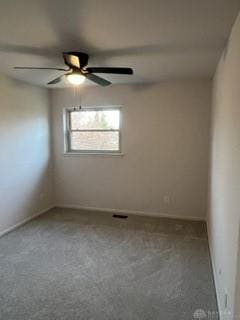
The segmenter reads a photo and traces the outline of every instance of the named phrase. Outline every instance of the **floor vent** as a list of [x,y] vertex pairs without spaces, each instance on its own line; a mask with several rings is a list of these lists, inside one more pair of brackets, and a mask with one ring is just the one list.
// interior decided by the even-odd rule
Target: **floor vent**
[[121,219],[126,219],[129,217],[127,215],[115,214],[111,217]]

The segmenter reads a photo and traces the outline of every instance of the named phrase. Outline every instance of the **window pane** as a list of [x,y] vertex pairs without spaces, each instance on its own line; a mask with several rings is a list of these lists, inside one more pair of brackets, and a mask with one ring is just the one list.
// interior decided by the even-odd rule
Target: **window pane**
[[119,132],[105,132],[107,131],[101,132],[94,132],[88,131],[90,132],[72,132],[71,135],[71,149],[74,150],[84,150],[89,151],[93,150],[100,151],[118,151],[119,149]]
[[95,110],[89,111],[74,111],[70,113],[71,117],[71,129],[73,130],[90,129],[119,129],[119,110],[101,110],[97,111]]

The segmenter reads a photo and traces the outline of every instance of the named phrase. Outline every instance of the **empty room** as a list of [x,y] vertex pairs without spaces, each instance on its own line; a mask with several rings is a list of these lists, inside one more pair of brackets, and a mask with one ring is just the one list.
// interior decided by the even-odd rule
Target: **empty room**
[[0,289],[0,320],[240,320],[240,0],[67,0],[0,0]]

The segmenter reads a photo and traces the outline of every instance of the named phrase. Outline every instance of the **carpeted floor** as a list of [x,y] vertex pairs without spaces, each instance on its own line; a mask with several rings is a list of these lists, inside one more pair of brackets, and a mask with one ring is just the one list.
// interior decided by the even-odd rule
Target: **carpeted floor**
[[175,220],[137,217],[131,216],[125,220],[115,219],[109,214],[56,208],[0,239],[0,320],[135,320],[186,320],[207,318],[208,312],[216,312],[217,308],[205,227],[204,223]]

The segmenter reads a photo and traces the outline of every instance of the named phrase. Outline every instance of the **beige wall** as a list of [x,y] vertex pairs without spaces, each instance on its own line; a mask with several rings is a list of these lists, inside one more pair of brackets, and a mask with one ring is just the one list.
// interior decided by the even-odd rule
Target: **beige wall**
[[1,99],[0,104],[0,157],[0,235],[9,228],[35,214],[47,208],[52,205],[51,186],[51,180],[49,140],[49,119],[48,96],[47,90],[29,86],[19,82],[0,76],[0,95]]
[[[120,85],[107,88],[89,87],[80,92],[82,105],[102,106],[107,105],[123,105],[122,111],[123,123],[122,134],[123,156],[97,156],[92,155],[64,156],[63,151],[63,108],[74,106],[73,92],[69,89],[62,89],[52,90],[52,106],[56,203],[59,205],[78,206],[139,211],[147,213],[153,213],[198,219],[205,219],[206,210],[209,122],[211,84],[209,80],[195,81],[167,82],[156,85]],[[165,200],[169,196],[169,203]]]
[[[240,18],[239,16],[229,40],[228,48],[220,61],[215,77],[214,84],[214,94],[212,120],[212,141],[210,187],[210,198],[208,224],[210,246],[212,255],[219,306],[222,313],[222,319],[233,319],[234,309],[236,282],[237,276],[240,281],[240,275],[237,275],[237,256],[239,244],[240,198],[240,40]],[[228,307],[225,309],[225,294],[228,294]],[[236,303],[240,305],[240,300],[238,296],[239,301]]]

